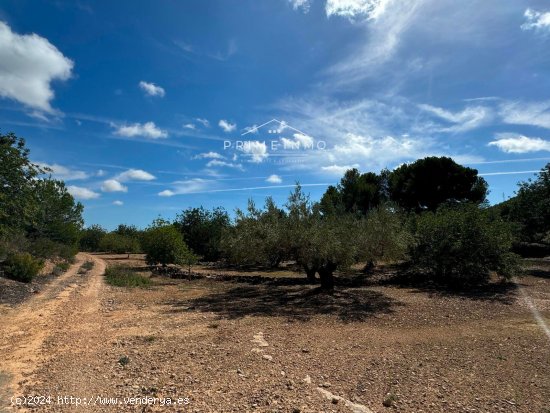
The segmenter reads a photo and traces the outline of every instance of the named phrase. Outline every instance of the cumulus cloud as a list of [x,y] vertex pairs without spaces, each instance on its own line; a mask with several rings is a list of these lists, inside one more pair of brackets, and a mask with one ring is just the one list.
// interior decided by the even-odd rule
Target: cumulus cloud
[[107,179],[109,180],[105,180],[101,186],[101,190],[104,192],[127,192],[127,187],[123,185],[118,181],[115,179]]
[[245,154],[250,155],[252,163],[260,163],[269,156],[267,151],[267,147],[265,142],[255,141],[247,141],[243,143],[242,150]]
[[116,176],[116,180],[121,182],[130,181],[150,181],[156,179],[155,176],[143,170],[139,169],[130,169],[124,172],[123,172]]
[[228,133],[234,131],[236,128],[236,124],[233,124],[226,120],[222,119],[221,119],[218,124],[221,129],[225,132]]
[[196,129],[196,125],[192,123],[188,123],[183,125],[183,128],[188,129],[194,130]]
[[293,136],[294,139],[290,139],[283,137],[279,140],[282,142],[284,149],[312,149],[314,144],[314,139],[310,136],[300,133],[295,133]]
[[78,180],[83,180],[88,178],[90,176],[86,172],[78,170],[73,170],[64,166],[57,164],[50,164],[39,162],[37,164],[43,168],[48,168],[51,172],[52,176],[56,179],[65,181]]
[[290,3],[294,10],[300,10],[304,12],[302,13],[308,13],[310,9],[311,4],[311,0],[288,0],[289,4]]
[[139,86],[147,95],[152,96],[164,97],[165,95],[165,89],[152,83],[147,82],[143,81],[139,81]]
[[9,98],[42,112],[53,113],[54,111],[50,103],[55,96],[50,83],[55,80],[66,80],[70,78],[74,64],[46,39],[36,34],[29,34],[21,35],[14,33],[6,23],[0,21],[0,71],[0,97]]
[[119,200],[115,200],[114,202],[113,200],[113,205],[117,206],[121,206],[125,204],[123,202]]
[[524,12],[525,22],[521,27],[522,30],[547,30],[550,34],[550,12],[540,12],[529,8]]
[[192,193],[199,192],[203,191],[211,186],[213,182],[209,180],[207,180],[200,178],[196,178],[188,180],[174,182],[174,188],[161,191],[157,194],[162,197],[170,197],[181,194],[187,194]]
[[94,199],[99,198],[100,194],[93,191],[87,188],[71,185],[67,186],[67,190],[75,199],[86,200]]
[[389,3],[393,0],[327,0],[325,10],[328,17],[333,16],[338,16],[347,18],[354,21],[357,18],[363,18],[369,20],[376,20],[385,12]]
[[282,179],[279,175],[273,174],[274,175],[270,175],[265,181],[273,184],[278,184],[282,183]]
[[488,144],[490,146],[495,146],[505,153],[516,153],[518,154],[531,152],[546,151],[550,152],[550,141],[535,137],[529,137],[522,135],[508,133],[498,134],[496,139]]
[[120,136],[131,137],[143,137],[153,139],[167,138],[168,134],[167,132],[157,127],[154,122],[147,122],[143,124],[139,123],[135,123],[130,125],[122,125],[118,126],[114,125],[110,125],[116,129],[115,134]]

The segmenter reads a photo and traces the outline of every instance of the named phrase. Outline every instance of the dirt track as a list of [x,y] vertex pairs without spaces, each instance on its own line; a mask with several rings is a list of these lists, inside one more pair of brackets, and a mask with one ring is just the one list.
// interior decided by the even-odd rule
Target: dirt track
[[[313,295],[305,285],[279,285],[203,280],[190,281],[155,278],[153,287],[146,289],[124,289],[106,286],[101,275],[106,263],[96,256],[78,254],[76,265],[29,301],[1,313],[0,350],[3,356],[0,377],[4,395],[52,395],[52,401],[34,407],[32,411],[57,411],[274,412],[493,412],[549,413],[550,384],[550,344],[517,292],[511,291],[473,298],[440,294],[429,291],[373,285],[366,288],[340,288],[333,297]],[[550,308],[550,279],[546,277],[526,277],[519,282],[546,319]],[[88,406],[58,405],[60,395],[86,398]],[[94,268],[86,275],[76,274],[84,260],[94,260]],[[155,404],[137,404],[123,398],[156,398]],[[130,262],[118,257],[104,257],[112,264]],[[158,404],[169,399],[180,403],[165,407]],[[384,407],[382,401],[391,396],[393,407]]]

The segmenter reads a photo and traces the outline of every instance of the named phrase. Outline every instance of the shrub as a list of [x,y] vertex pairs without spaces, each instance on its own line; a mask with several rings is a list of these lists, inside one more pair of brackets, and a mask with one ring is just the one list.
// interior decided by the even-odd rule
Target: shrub
[[4,264],[5,273],[7,277],[14,280],[29,283],[39,272],[43,266],[43,261],[36,259],[28,253],[15,253],[8,256]]
[[140,246],[138,240],[127,235],[122,235],[115,232],[112,232],[105,235],[101,240],[99,244],[100,250],[105,252],[109,252],[118,254],[131,253],[136,253],[140,251]]
[[124,266],[115,266],[106,268],[105,274],[106,280],[108,284],[119,287],[145,287],[151,284],[150,279],[144,276],[135,273],[130,267]]
[[162,225],[160,226],[154,226],[148,229],[143,236],[143,249],[146,254],[146,261],[148,265],[159,265],[166,266],[167,264],[188,265],[197,259],[188,248],[184,241],[180,232],[173,225]]
[[75,245],[68,245],[57,242],[47,238],[39,238],[30,242],[28,250],[34,256],[47,259],[48,258],[58,257],[70,261],[75,256],[78,251]]
[[517,255],[511,253],[512,237],[509,225],[489,211],[480,208],[475,205],[468,204],[463,206],[441,208],[435,213],[427,212],[418,217],[416,224],[416,241],[411,253],[414,269],[428,274],[438,281],[448,284],[457,285],[478,284],[489,281],[490,271],[494,271],[504,278],[510,278],[519,268]]

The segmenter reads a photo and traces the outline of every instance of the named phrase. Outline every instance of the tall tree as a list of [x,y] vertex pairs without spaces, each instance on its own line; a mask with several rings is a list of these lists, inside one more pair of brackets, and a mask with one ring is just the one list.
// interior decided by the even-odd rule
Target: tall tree
[[468,202],[481,203],[485,201],[488,187],[486,181],[478,175],[478,171],[458,164],[448,157],[428,157],[409,164],[405,164],[392,171],[389,176],[389,191],[391,199],[402,207],[410,211],[420,212],[425,210],[434,211],[442,204],[451,203],[464,203]]
[[10,231],[19,230],[23,230],[32,220],[33,215],[37,206],[34,194],[35,180],[45,171],[37,165],[31,162],[29,158],[29,149],[25,147],[25,139],[19,138],[12,133],[5,134],[7,135],[0,134],[0,234]]
[[201,206],[200,208],[188,208],[178,215],[175,222],[176,227],[180,230],[186,243],[193,251],[207,261],[215,261],[219,259],[221,255],[221,245],[220,245],[222,233],[230,224],[230,220],[226,211],[222,208],[215,208],[211,210],[207,210]]

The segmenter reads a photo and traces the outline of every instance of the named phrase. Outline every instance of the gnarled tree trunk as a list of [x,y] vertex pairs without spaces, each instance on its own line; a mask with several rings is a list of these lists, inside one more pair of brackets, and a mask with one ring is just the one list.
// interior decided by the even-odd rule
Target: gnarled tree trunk
[[316,283],[316,279],[315,274],[317,272],[317,268],[314,266],[309,266],[306,264],[303,265],[307,278],[308,282],[312,284]]
[[321,289],[328,292],[332,292],[334,289],[334,280],[333,273],[338,265],[330,262],[319,268],[318,272],[319,272],[321,284]]

